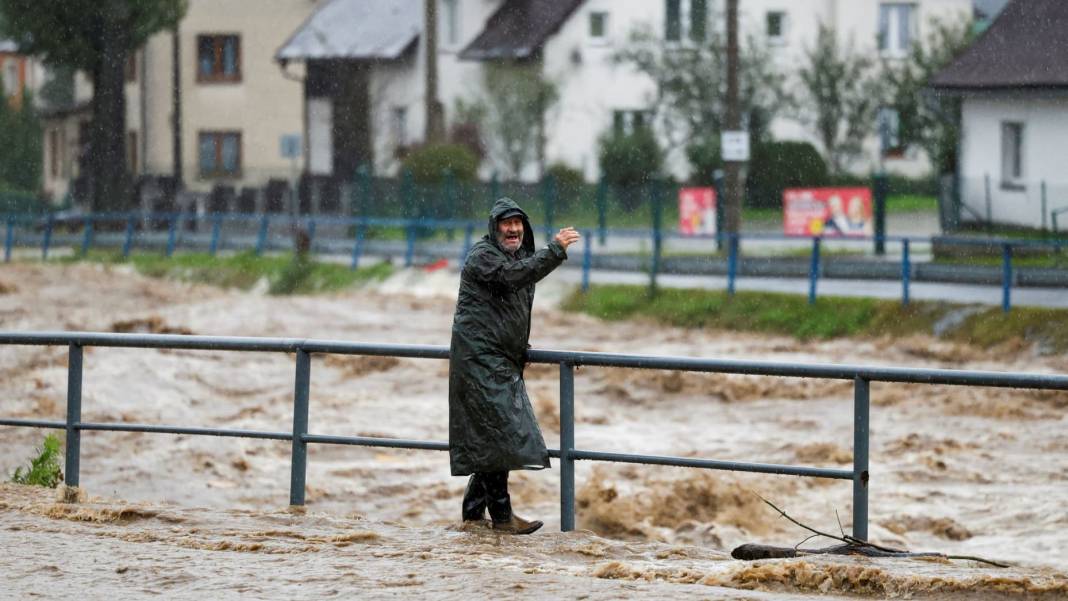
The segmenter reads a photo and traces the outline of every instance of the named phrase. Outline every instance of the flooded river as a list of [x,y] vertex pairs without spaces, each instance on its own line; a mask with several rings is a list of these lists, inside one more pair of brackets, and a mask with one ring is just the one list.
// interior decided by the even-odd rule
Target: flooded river
[[[84,432],[82,439],[82,504],[57,504],[53,490],[0,486],[1,598],[107,596],[348,598],[401,597],[470,598],[472,593],[540,598],[790,598],[814,594],[942,598],[1068,598],[1068,394],[1012,390],[874,383],[872,387],[870,533],[872,541],[912,550],[985,557],[1014,565],[1005,570],[969,561],[814,556],[747,563],[730,559],[730,549],[749,541],[794,547],[809,535],[762,503],[762,495],[804,523],[828,533],[850,528],[850,482],[580,461],[576,471],[578,533],[559,533],[558,470],[512,473],[512,495],[518,514],[546,521],[546,528],[531,537],[513,538],[457,525],[464,480],[450,477],[444,452],[310,445],[306,514],[288,511],[289,443],[278,441],[131,433]],[[311,337],[354,341],[447,345],[457,282],[452,272],[404,271],[373,287],[326,296],[276,297],[145,278],[121,267],[12,264],[0,272],[0,329],[170,332],[218,335]],[[577,448],[848,468],[851,464],[852,386],[847,382],[584,367],[575,374]],[[89,348],[85,354],[82,420],[291,431],[293,358],[284,354]],[[667,328],[647,323],[610,323],[553,309],[566,287],[551,278],[540,286],[530,342],[540,348],[803,362],[830,362],[1068,373],[1068,359],[1016,344],[985,350],[929,339],[804,342],[771,336]],[[309,432],[447,441],[447,363],[439,360],[313,356]],[[0,347],[0,416],[62,420],[65,406],[66,349],[58,347]],[[526,371],[529,390],[549,446],[558,445],[558,369],[533,365]],[[28,461],[44,432],[0,426],[0,474]],[[827,546],[835,541],[816,539],[805,546]]]

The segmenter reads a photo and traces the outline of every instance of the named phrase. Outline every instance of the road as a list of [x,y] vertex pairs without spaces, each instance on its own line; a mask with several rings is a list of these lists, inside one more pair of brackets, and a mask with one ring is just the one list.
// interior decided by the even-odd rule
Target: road
[[[1002,305],[1002,291],[1001,286],[990,286],[925,282],[913,282],[910,286],[910,300],[945,301],[964,304]],[[817,287],[818,296],[868,297],[886,299],[899,299],[903,296],[901,281],[824,279],[819,281]],[[1068,293],[1062,288],[1013,288],[1011,292],[1011,306],[1068,308]],[[807,295],[809,283],[806,278],[739,277],[736,281],[735,290],[791,293]],[[663,287],[726,290],[728,280],[722,276],[660,275],[656,282]],[[650,282],[647,274],[635,272],[593,270],[591,274],[590,284],[625,284],[646,285]],[[564,269],[556,276],[569,283],[580,284],[582,277],[581,269]]]

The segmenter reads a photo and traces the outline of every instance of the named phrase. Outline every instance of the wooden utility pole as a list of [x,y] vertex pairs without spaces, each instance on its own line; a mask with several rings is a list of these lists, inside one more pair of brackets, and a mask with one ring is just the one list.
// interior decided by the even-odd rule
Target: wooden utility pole
[[[738,132],[741,128],[741,118],[739,104],[738,70],[739,65],[738,28],[738,0],[727,0],[726,6],[727,30],[727,89],[725,131]],[[725,192],[723,201],[724,226],[728,234],[739,234],[741,223],[741,205],[744,192],[741,175],[744,161],[725,160]]]
[[426,85],[425,98],[426,118],[425,139],[426,143],[438,143],[443,141],[445,137],[443,107],[438,99],[437,86],[438,82],[437,63],[437,9],[436,0],[424,0],[425,16],[424,30],[426,54]]
[[184,183],[182,153],[182,102],[180,25],[176,24],[172,32],[172,121],[173,143],[172,150],[173,172],[176,191],[184,189]]

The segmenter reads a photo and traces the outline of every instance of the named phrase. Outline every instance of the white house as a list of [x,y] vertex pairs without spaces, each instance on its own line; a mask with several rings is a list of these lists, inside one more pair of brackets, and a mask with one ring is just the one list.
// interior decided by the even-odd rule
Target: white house
[[[723,27],[724,0],[438,0],[438,43],[439,96],[449,119],[457,100],[471,101],[483,93],[481,63],[503,59],[540,64],[545,77],[557,84],[560,98],[546,116],[546,163],[561,162],[582,170],[589,180],[598,176],[597,138],[612,127],[626,127],[645,118],[656,97],[654,82],[625,65],[617,65],[611,57],[627,43],[633,29],[644,27],[682,45],[695,28]],[[289,39],[276,56],[283,61],[313,61],[329,56],[365,61],[371,75],[368,83],[373,162],[378,172],[392,173],[398,165],[397,151],[422,138],[425,108],[423,92],[425,54],[421,0],[399,0],[388,7],[351,0],[330,0]],[[748,0],[740,3],[740,27],[743,39],[749,35],[763,41],[788,78],[814,40],[820,23],[833,27],[845,47],[892,61],[904,57],[911,45],[923,38],[932,19],[950,20],[971,18],[971,0]],[[866,144],[866,158],[851,167],[863,173],[882,160],[888,170],[915,175],[926,173],[930,165],[919,149],[894,148],[896,121],[892,112],[884,111],[889,147],[886,153],[875,135]],[[355,41],[392,31],[411,44],[390,56],[367,54]],[[776,138],[814,140],[810,130],[794,116],[782,116],[771,125]],[[331,129],[316,122],[323,112],[312,97],[308,101],[309,137]],[[686,176],[687,166],[681,152],[669,154],[669,168],[676,176]],[[522,174],[524,179],[537,178],[537,166],[532,162]],[[407,19],[388,19],[387,11],[406,13]]]
[[[958,95],[962,100],[962,133],[959,154],[962,219],[966,221],[989,221],[1033,227],[1050,227],[1052,211],[1068,208],[1068,111],[1068,3],[1059,0],[1012,0],[988,29],[962,55],[936,75],[932,83],[936,93]],[[1064,213],[1059,224],[1062,230],[1068,225],[1068,211]]]

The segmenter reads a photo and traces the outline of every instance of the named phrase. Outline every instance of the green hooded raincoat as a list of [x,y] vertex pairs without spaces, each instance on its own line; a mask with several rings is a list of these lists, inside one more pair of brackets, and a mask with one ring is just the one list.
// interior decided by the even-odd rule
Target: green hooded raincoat
[[[550,467],[548,453],[525,388],[523,371],[530,330],[531,311],[536,283],[567,259],[565,249],[554,240],[546,248],[535,252],[533,233],[528,217],[513,200],[501,198],[492,207],[486,236],[472,247],[463,266],[450,347],[449,410],[451,472],[454,476],[520,469],[541,469]],[[524,237],[520,248],[514,256],[504,251],[497,242],[497,224],[501,216],[517,210],[524,224]]]

